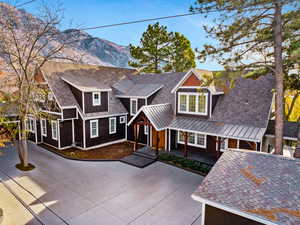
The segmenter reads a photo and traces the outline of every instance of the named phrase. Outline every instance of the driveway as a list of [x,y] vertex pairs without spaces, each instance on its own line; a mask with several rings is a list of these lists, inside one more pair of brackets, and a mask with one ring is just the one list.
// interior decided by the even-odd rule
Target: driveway
[[[19,218],[18,225],[27,224],[39,224],[41,220],[45,224],[56,224],[95,225],[99,224],[108,225],[183,225],[200,224],[201,204],[192,200],[190,196],[200,184],[204,177],[158,162],[143,169],[136,168],[119,162],[86,162],[67,160],[44,150],[34,144],[30,144],[30,160],[37,168],[30,172],[20,172],[14,166],[18,161],[17,153],[13,146],[0,150],[5,153],[0,157],[0,178],[3,184],[9,191],[0,188],[0,208],[4,208],[4,225],[11,225],[16,224],[14,219]],[[24,220],[25,216],[11,215],[5,211],[7,206],[14,204],[17,208],[20,201],[27,207],[27,211],[36,216],[32,221]],[[25,211],[19,210],[20,215]]]

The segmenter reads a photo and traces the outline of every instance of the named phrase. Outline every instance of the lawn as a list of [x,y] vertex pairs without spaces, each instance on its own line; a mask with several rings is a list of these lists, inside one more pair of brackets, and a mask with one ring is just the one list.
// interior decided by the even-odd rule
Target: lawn
[[69,158],[73,159],[94,160],[118,160],[133,153],[133,148],[134,144],[129,142],[124,142],[116,144],[115,144],[99,148],[97,148],[89,150],[81,150],[77,148],[71,148],[63,150],[58,150],[52,147],[50,147],[44,144],[41,144],[41,148],[42,147],[50,151],[66,157]]

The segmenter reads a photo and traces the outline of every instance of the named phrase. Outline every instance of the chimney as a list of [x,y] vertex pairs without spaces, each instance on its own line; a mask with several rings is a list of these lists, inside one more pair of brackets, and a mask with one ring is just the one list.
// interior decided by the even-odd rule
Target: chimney
[[300,158],[300,124],[299,122],[298,129],[298,140],[296,149],[294,154],[294,158]]

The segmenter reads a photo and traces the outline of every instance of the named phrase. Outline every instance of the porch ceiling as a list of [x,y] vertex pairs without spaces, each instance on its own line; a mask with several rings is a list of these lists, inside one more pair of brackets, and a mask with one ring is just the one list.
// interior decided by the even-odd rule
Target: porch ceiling
[[170,129],[186,131],[193,132],[197,132],[205,134],[217,136],[227,138],[232,138],[237,139],[257,142],[261,142],[263,136],[265,132],[265,129],[251,126],[237,125],[223,123],[212,121],[205,121],[197,119],[190,118],[176,117],[171,123],[168,127]]

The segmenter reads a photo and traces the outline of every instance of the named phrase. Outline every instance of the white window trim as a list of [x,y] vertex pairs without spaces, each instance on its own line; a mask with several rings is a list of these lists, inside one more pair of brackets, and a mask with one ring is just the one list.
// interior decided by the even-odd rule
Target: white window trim
[[[100,106],[101,104],[101,92],[93,92],[92,94],[93,102],[93,106]],[[95,102],[95,95],[99,95],[99,102]]]
[[[109,134],[115,134],[117,129],[117,125],[116,121],[117,123],[116,117],[111,117],[113,118],[109,118]],[[111,127],[112,121],[115,125],[114,128],[115,128],[112,132]]]
[[120,124],[124,124],[126,120],[126,117],[125,116],[121,116],[119,120]]
[[[130,99],[130,115],[133,116],[138,112],[138,99]],[[135,101],[136,101],[136,113],[133,113],[132,106],[133,106],[132,102]]]
[[[198,115],[202,115],[207,116],[208,114],[208,93],[204,93],[190,92],[180,92],[182,93],[178,93],[178,104],[177,102],[178,113],[189,114]],[[204,113],[200,112],[198,112],[198,108],[199,106],[198,102],[200,94],[201,95],[205,95],[206,97],[206,104],[205,111]],[[196,95],[196,112],[190,112],[189,107],[189,96],[191,95]],[[182,111],[180,108],[180,96],[185,96],[187,97],[186,106],[187,111]]]
[[[56,121],[51,121],[51,132],[52,138],[53,140],[57,140],[58,138],[58,122]],[[54,126],[56,130],[56,137],[53,136],[55,136],[53,130],[54,132]]]
[[[35,120],[33,118],[29,117],[27,119],[28,123],[27,121],[27,130],[30,132],[35,133]],[[33,124],[31,124],[31,121],[33,121]],[[33,127],[30,126],[33,125]]]
[[[99,126],[99,121],[97,120],[91,120],[90,123],[90,136],[91,138],[95,138],[99,137],[99,128],[98,124]],[[92,124],[95,123],[96,123],[96,133],[97,134],[93,135],[92,128]]]
[[144,134],[147,135],[149,134],[149,127],[150,126],[146,125],[144,127]]
[[40,123],[41,121],[41,132],[42,136],[47,137],[47,123],[46,119],[41,119]]
[[[199,133],[194,133],[192,132],[195,136],[195,141],[194,145],[193,143],[189,143],[188,141],[187,145],[190,146],[198,147],[203,148],[207,148],[207,135]],[[197,142],[197,134],[205,136],[204,137],[204,145],[200,145],[196,144]],[[180,136],[179,138],[180,134],[179,135],[180,131],[178,131],[178,135],[176,136],[178,136],[177,141],[179,144],[185,144],[184,142],[180,141]],[[191,133],[191,132],[187,132],[190,133]]]

